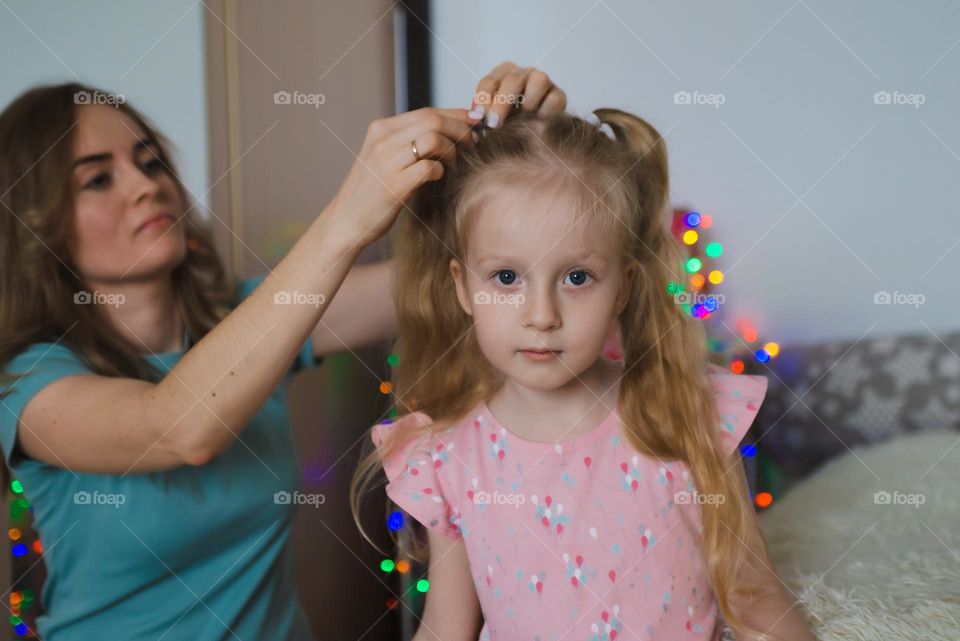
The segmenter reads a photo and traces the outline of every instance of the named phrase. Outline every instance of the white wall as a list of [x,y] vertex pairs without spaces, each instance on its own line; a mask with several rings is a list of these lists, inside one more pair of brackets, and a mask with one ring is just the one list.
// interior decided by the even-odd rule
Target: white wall
[[36,84],[79,81],[119,94],[153,121],[174,144],[173,152],[179,172],[190,192],[201,201],[200,211],[204,212],[209,199],[201,198],[208,188],[206,107],[203,38],[203,5],[189,0],[167,0],[163,2],[108,0],[76,2],[38,2],[34,0],[2,0],[0,8],[0,110],[20,93]]
[[[960,5],[946,1],[918,3],[808,0],[765,2],[671,2],[538,0],[524,2],[445,0],[432,2],[436,98],[442,106],[467,106],[478,77],[504,58],[545,69],[567,92],[571,109],[582,113],[599,106],[621,107],[645,117],[665,135],[671,155],[674,202],[713,214],[715,239],[725,244],[726,281],[719,290],[727,295],[726,322],[731,326],[741,315],[755,320],[762,339],[793,343],[832,338],[960,330],[954,284],[960,253],[960,219],[956,207],[960,193],[960,73]],[[883,290],[922,294],[926,301],[918,307],[874,304],[874,293]],[[874,104],[875,91],[922,93],[926,103],[919,107]],[[675,91],[723,94],[726,102],[718,108],[673,103]]]

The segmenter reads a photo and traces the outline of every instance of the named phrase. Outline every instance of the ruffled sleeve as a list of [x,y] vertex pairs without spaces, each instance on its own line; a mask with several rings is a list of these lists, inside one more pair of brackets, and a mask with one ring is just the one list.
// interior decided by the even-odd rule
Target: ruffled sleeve
[[[417,437],[383,460],[383,466],[388,481],[386,492],[390,499],[421,524],[452,539],[460,539],[461,533],[453,518],[453,512],[442,490],[439,470],[453,445],[445,445],[439,435],[431,432]],[[406,430],[415,430],[433,423],[432,419],[424,412],[413,412],[392,423],[375,425],[370,432],[373,442],[381,452],[388,439]]]
[[723,451],[728,457],[735,452],[755,419],[767,391],[768,381],[765,376],[735,374],[719,366],[709,363],[708,368],[708,376],[715,395],[716,405],[720,419],[720,443]]

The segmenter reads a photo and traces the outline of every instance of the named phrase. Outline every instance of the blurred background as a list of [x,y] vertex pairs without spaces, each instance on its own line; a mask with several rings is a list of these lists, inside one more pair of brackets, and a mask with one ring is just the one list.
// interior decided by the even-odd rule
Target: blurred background
[[[841,341],[851,344],[910,335],[947,346],[942,336],[957,330],[954,272],[960,252],[960,220],[949,204],[960,196],[960,83],[960,5],[945,0],[911,4],[890,1],[658,2],[616,0],[430,1],[416,2],[287,0],[281,3],[217,0],[43,2],[30,0],[0,0],[0,107],[32,85],[76,79],[124,96],[173,141],[180,175],[214,229],[222,255],[237,278],[265,273],[279,260],[334,194],[373,119],[425,105],[468,107],[478,80],[504,59],[542,69],[567,93],[570,110],[583,115],[598,107],[616,107],[640,114],[664,134],[670,154],[676,233],[706,265],[691,272],[691,288],[723,294],[710,329],[717,352],[748,371],[785,350]],[[329,497],[322,510],[304,508],[298,517],[295,543],[304,605],[318,638],[392,638],[411,631],[411,611],[417,610],[416,567],[401,574],[357,535],[345,497],[366,429],[390,411],[378,385],[387,377],[388,345],[333,356],[298,377],[290,394],[305,483]],[[43,547],[29,536],[29,507],[15,497],[7,517],[18,531],[4,560],[11,607],[36,608]],[[370,527],[387,541],[383,506],[372,507]],[[370,247],[360,262],[382,259],[385,248]],[[722,253],[700,251],[708,240],[722,245]]]

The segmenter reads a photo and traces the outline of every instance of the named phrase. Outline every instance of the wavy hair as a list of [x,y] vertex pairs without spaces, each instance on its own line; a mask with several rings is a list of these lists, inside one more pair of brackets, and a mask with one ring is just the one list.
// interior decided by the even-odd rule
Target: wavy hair
[[[760,591],[740,574],[760,537],[742,466],[726,458],[720,445],[720,422],[708,376],[707,340],[703,325],[674,302],[667,286],[682,282],[683,253],[668,228],[669,181],[666,143],[647,121],[618,109],[597,109],[593,114],[613,132],[615,140],[589,121],[563,112],[544,117],[527,114],[512,115],[501,128],[487,131],[475,146],[458,149],[457,165],[418,193],[412,206],[416,216],[403,216],[395,243],[396,293],[399,327],[395,350],[399,358],[392,372],[394,399],[402,415],[417,409],[433,419],[432,425],[391,431],[381,449],[368,452],[356,471],[351,488],[351,503],[357,525],[363,495],[380,481],[382,461],[425,433],[436,433],[463,417],[481,400],[489,400],[502,384],[504,376],[482,358],[470,318],[458,302],[449,263],[466,255],[469,226],[486,190],[519,181],[524,185],[574,185],[579,193],[580,208],[613,233],[624,265],[635,264],[627,305],[616,319],[625,363],[617,409],[627,439],[638,452],[655,459],[684,461],[699,492],[725,496],[724,502],[702,507],[702,556],[723,617],[736,631],[756,632],[737,617],[731,608],[731,596],[751,597]],[[397,540],[401,553],[423,560],[425,552],[423,537],[403,530]]]
[[[74,232],[74,191],[72,185],[73,146],[79,94],[104,93],[78,82],[34,87],[19,96],[0,113],[0,372],[1,400],[11,392],[9,385],[22,375],[6,371],[11,360],[34,342],[59,342],[71,348],[95,374],[155,381],[162,375],[136,348],[113,331],[98,305],[75,304],[74,293],[86,289],[73,265],[69,244]],[[208,229],[188,203],[186,189],[173,168],[167,139],[136,109],[122,101],[115,107],[131,118],[156,145],[157,155],[174,182],[185,208],[179,223],[184,226],[188,249],[184,259],[172,272],[173,283],[190,342],[197,342],[228,314],[237,296],[236,285],[229,283]]]

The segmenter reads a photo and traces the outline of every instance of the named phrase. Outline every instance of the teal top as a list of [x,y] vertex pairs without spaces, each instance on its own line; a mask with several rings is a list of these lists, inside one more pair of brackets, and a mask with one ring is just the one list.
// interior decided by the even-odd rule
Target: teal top
[[[0,447],[33,508],[34,526],[41,536],[48,575],[41,595],[47,612],[37,619],[38,634],[46,641],[106,638],[155,641],[260,640],[311,641],[308,622],[297,600],[295,575],[289,540],[296,499],[284,501],[283,491],[292,494],[299,486],[299,472],[286,405],[287,386],[293,373],[314,364],[309,338],[293,366],[240,436],[227,450],[204,466],[185,466],[163,472],[117,475],[79,473],[29,458],[15,445],[17,423],[24,406],[44,386],[64,376],[91,373],[74,352],[61,344],[38,343],[21,353],[6,366],[7,373],[30,373],[11,385],[13,391],[0,402]],[[178,361],[183,352],[144,355],[164,373]],[[249,295],[262,280],[263,276],[241,282],[241,299]]]

